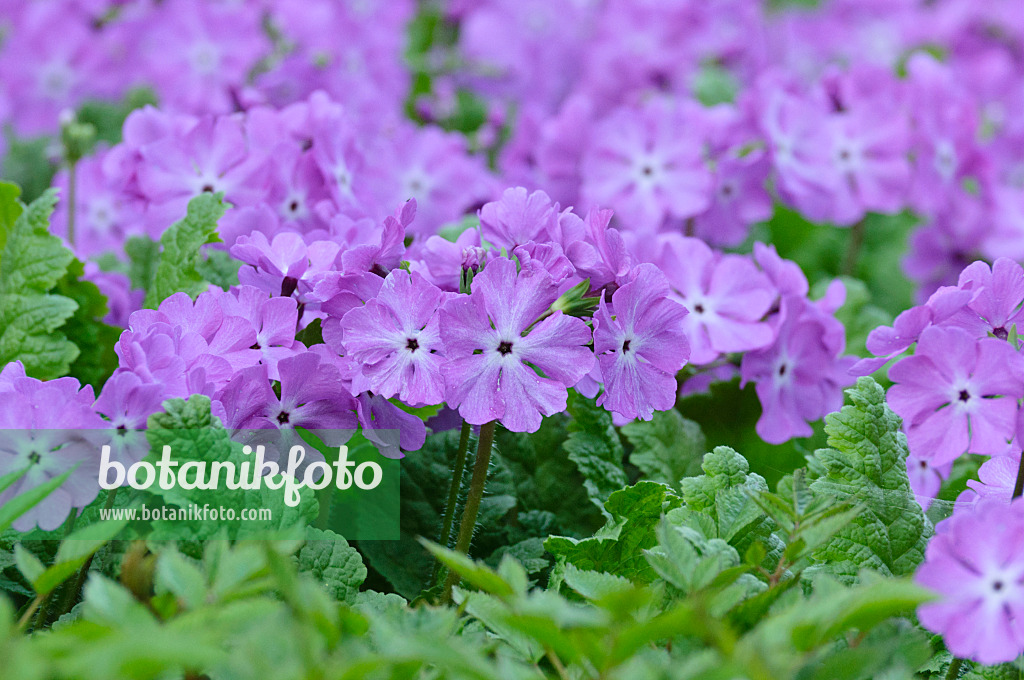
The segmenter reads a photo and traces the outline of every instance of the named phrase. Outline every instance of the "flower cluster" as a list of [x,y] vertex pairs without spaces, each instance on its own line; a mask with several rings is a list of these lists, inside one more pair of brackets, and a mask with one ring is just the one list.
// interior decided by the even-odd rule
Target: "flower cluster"
[[992,266],[978,261],[963,269],[956,286],[941,287],[923,304],[899,314],[893,325],[877,328],[868,336],[867,347],[876,357],[859,361],[851,371],[865,375],[896,359],[887,372],[893,383],[886,400],[903,421],[911,453],[907,461],[912,487],[927,508],[960,457],[969,453],[988,457],[958,499],[951,517],[941,522],[916,578],[942,596],[937,603],[920,608],[921,623],[943,634],[952,653],[989,664],[1011,661],[1024,652],[1020,626],[1024,613],[1019,607],[1024,583],[1024,552],[1020,539],[1024,518],[1024,501],[1015,498],[1024,479],[1021,457],[1024,387],[1024,356],[1017,328],[1024,314],[1024,268],[1010,259],[1000,258]]
[[[978,261],[964,269],[956,286],[941,287],[923,304],[899,314],[893,325],[877,328],[868,336],[867,349],[877,356],[857,362],[852,372],[866,376],[898,356],[888,371],[894,384],[887,396],[892,409],[903,418],[913,461],[941,471],[964,453],[998,456],[1019,456],[1020,444],[1015,444],[1019,404],[1024,395],[1024,359],[1016,330],[1024,300],[1024,268],[1012,260],[1000,257],[992,266]],[[913,356],[901,356],[913,346]]]
[[[513,110],[512,138],[500,153],[500,169],[514,182],[545,189],[557,200],[585,208],[597,204],[615,207],[622,229],[648,232],[685,229],[715,246],[742,243],[751,225],[772,215],[771,186],[777,198],[810,219],[849,227],[869,213],[915,212],[921,222],[905,265],[926,296],[938,285],[949,284],[974,253],[1020,257],[1023,209],[1020,165],[1022,130],[1019,120],[1021,61],[1015,47],[1024,36],[1009,2],[862,2],[834,0],[811,12],[795,7],[772,10],[758,0],[719,2],[527,2],[510,0],[481,3],[450,3],[461,32],[448,62],[463,65],[438,76],[451,84],[441,89],[434,104],[443,109],[446,93],[464,84],[487,99],[495,120],[505,120]],[[941,62],[925,48],[942,45]]]
[[298,4],[285,0],[232,2],[227,0],[169,0],[162,2],[126,0],[63,0],[56,2],[2,1],[0,11],[0,113],[19,135],[34,135],[56,131],[61,112],[93,99],[118,100],[134,88],[149,88],[167,110],[200,115],[229,112],[260,103],[289,104],[319,90],[345,94],[350,105],[367,113],[394,119],[408,87],[409,75],[402,62],[403,27],[412,14],[413,3],[406,0],[351,2],[312,0]]

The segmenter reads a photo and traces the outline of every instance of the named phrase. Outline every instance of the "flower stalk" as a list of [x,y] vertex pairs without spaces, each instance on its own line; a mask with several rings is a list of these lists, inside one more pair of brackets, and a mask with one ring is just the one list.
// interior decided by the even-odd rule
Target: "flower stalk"
[[[480,427],[477,450],[467,498],[463,512],[455,551],[468,555],[469,548],[476,526],[476,521],[488,474],[493,443],[496,427],[496,421],[490,421]],[[450,572],[444,584],[443,601],[450,601],[452,589],[460,579],[459,575],[455,572]]]
[[[452,479],[443,519],[442,530],[437,542],[446,547],[449,547],[456,509],[464,475],[471,432],[471,425],[464,421],[461,428],[459,445],[454,464]],[[441,563],[437,561],[434,574],[434,583],[438,580],[442,567]]]

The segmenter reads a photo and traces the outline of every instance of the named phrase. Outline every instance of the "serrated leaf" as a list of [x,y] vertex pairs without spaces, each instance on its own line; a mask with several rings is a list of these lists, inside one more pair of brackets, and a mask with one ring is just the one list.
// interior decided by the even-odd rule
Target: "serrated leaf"
[[563,443],[563,447],[584,477],[584,485],[592,502],[601,509],[612,493],[628,485],[628,479],[622,465],[624,451],[612,421],[611,414],[577,393],[571,393],[567,409],[572,418],[569,428],[569,438]]
[[152,285],[160,259],[160,243],[147,236],[136,235],[129,238],[125,244],[125,254],[129,257],[128,274],[133,289],[149,290]]
[[98,550],[116,537],[127,524],[127,520],[112,520],[89,525],[76,530],[63,540],[52,564],[31,583],[38,594],[46,594],[52,591],[78,570]]
[[905,435],[900,431],[901,421],[886,405],[884,390],[871,378],[861,378],[855,387],[847,391],[853,404],[825,418],[830,448],[817,450],[814,457],[826,472],[810,486],[813,492],[857,505],[862,511],[813,555],[818,562],[826,562],[835,573],[849,576],[866,567],[887,575],[904,575],[912,573],[923,558],[925,546],[932,529],[911,491],[905,464],[908,453]]
[[612,494],[604,507],[610,518],[607,524],[592,537],[583,539],[552,535],[545,543],[545,548],[558,558],[581,569],[603,572],[642,582],[652,582],[657,576],[645,559],[643,551],[656,545],[657,539],[655,530],[663,515],[681,504],[681,499],[674,495],[669,487],[659,483],[643,481]]
[[187,608],[194,609],[200,607],[205,601],[208,589],[205,575],[201,568],[175,550],[167,550],[158,556],[154,582],[158,590],[171,593],[183,603]]
[[203,245],[219,241],[216,226],[226,209],[222,194],[212,194],[204,193],[190,200],[186,216],[171,226],[160,239],[162,250],[151,285],[146,294],[145,307],[156,308],[164,299],[177,292],[183,291],[193,297],[206,290],[209,285],[197,269],[201,257],[200,250]]
[[242,263],[232,257],[228,252],[221,250],[210,250],[205,259],[201,259],[197,264],[197,271],[204,280],[227,291],[231,286],[237,286],[239,282],[238,274]]
[[35,587],[35,583],[42,575],[47,570],[44,564],[33,554],[21,544],[16,544],[14,551],[14,555],[15,563],[19,571],[26,581]]
[[308,573],[318,580],[339,601],[353,604],[360,587],[367,575],[367,571],[358,552],[342,537],[330,531],[325,531],[312,527],[307,527],[306,532],[307,541],[296,557],[299,570]]
[[[49,230],[49,219],[56,202],[56,190],[50,190],[23,210],[9,227],[3,226],[3,248],[0,252],[0,365],[16,360],[22,361],[28,374],[41,379],[55,378],[66,374],[71,363],[79,355],[79,349],[59,329],[78,307],[74,300],[60,295],[48,294],[65,274],[73,256]],[[14,214],[8,206],[4,214]]]
[[84,383],[93,385],[97,393],[118,366],[118,359],[114,347],[122,331],[102,322],[108,311],[107,299],[95,284],[84,279],[84,265],[75,259],[69,266],[67,273],[57,284],[54,292],[77,303],[77,309],[61,328],[61,332],[74,342],[80,352],[69,368],[69,374]]
[[648,479],[668,484],[677,490],[681,479],[700,473],[701,460],[706,450],[706,440],[697,423],[684,417],[676,409],[655,413],[651,421],[635,421],[622,427],[622,432],[634,448],[629,457],[630,462],[642,470]]
[[688,508],[708,514],[715,522],[717,529],[717,537],[725,540],[742,552],[756,539],[767,540],[771,534],[772,526],[755,499],[767,490],[767,484],[761,476],[750,472],[748,462],[732,448],[719,446],[705,456],[702,465],[704,476],[684,478],[681,482],[682,494]]
[[8,233],[15,223],[17,219],[23,211],[19,198],[21,194],[21,190],[17,185],[5,182],[0,182],[0,251],[1,253],[5,245]]

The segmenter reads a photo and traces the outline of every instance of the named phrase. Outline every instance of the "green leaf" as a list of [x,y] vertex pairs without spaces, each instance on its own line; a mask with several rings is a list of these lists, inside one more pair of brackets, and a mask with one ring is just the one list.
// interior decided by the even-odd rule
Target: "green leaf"
[[96,551],[118,536],[127,524],[126,520],[98,522],[76,530],[63,540],[52,565],[47,568],[30,581],[36,592],[42,595],[50,593],[80,568]]
[[652,582],[657,576],[645,558],[643,551],[657,545],[656,528],[665,513],[681,504],[681,500],[665,485],[653,482],[642,481],[635,485],[612,493],[604,508],[610,517],[607,524],[592,537],[583,540],[561,536],[552,536],[545,543],[545,548],[558,558],[581,569],[604,572],[642,582]]
[[516,590],[500,575],[482,562],[474,560],[466,555],[449,549],[427,540],[420,540],[424,547],[442,563],[460,576],[467,582],[485,592],[500,597],[512,596]]
[[181,601],[187,608],[194,609],[203,605],[206,600],[208,588],[206,576],[200,567],[177,551],[172,549],[162,552],[158,558],[154,581],[158,592],[163,591],[171,593]]
[[342,537],[330,531],[325,531],[312,527],[307,527],[306,531],[307,541],[296,557],[299,569],[313,576],[339,601],[354,604],[360,587],[367,575],[367,571],[358,552]]
[[750,472],[747,461],[733,449],[719,446],[704,456],[702,467],[705,474],[699,477],[689,477],[681,481],[683,496],[688,509],[705,513],[714,520],[718,538],[723,538],[743,554],[753,541],[759,539],[767,542],[772,530],[772,524],[755,500],[760,494],[767,491],[767,484],[761,476]]
[[227,251],[219,250],[209,250],[205,260],[200,260],[197,266],[197,271],[203,279],[225,290],[239,284],[238,273],[242,263],[232,257]]
[[7,235],[23,211],[19,198],[21,194],[21,190],[17,185],[0,181],[0,251],[1,253],[6,243]]
[[208,284],[198,270],[201,257],[200,250],[203,245],[219,241],[216,228],[227,207],[223,200],[223,195],[204,193],[189,201],[187,215],[168,229],[160,239],[162,250],[151,287],[147,291],[145,307],[156,308],[164,299],[177,292],[184,292],[194,297],[208,288]]
[[569,426],[569,439],[562,445],[569,457],[577,466],[584,478],[584,484],[591,501],[601,509],[610,495],[628,484],[628,480],[622,465],[624,451],[609,412],[596,406],[595,402],[573,392],[569,396],[568,411],[573,419]]
[[125,244],[125,252],[129,259],[128,274],[133,289],[149,290],[152,285],[160,259],[160,243],[146,236],[137,235],[129,238]]
[[324,344],[322,329],[322,321],[318,317],[308,324],[301,330],[296,333],[296,340],[306,345],[306,347],[311,347],[317,344]]
[[831,563],[828,567],[836,573],[852,576],[865,566],[886,575],[904,575],[912,573],[923,559],[925,546],[932,528],[911,492],[906,469],[907,447],[905,435],[900,431],[901,421],[886,405],[884,390],[871,378],[860,378],[856,386],[847,392],[853,404],[825,418],[830,448],[818,450],[814,458],[825,470],[824,475],[811,484],[812,492],[861,506],[861,512],[813,555],[817,561]]
[[36,582],[43,574],[47,570],[44,564],[32,553],[21,544],[16,544],[14,552],[15,563],[19,571],[28,583],[32,584],[34,588]]
[[70,367],[69,374],[84,383],[93,385],[97,393],[118,366],[118,358],[114,349],[122,330],[102,322],[108,311],[107,300],[94,283],[84,280],[84,265],[75,259],[69,266],[67,274],[58,282],[55,292],[74,301],[79,306],[60,330],[71,339],[79,349],[79,354]]
[[[2,226],[3,249],[0,254],[0,365],[16,360],[21,360],[28,374],[41,379],[64,376],[79,353],[78,348],[59,329],[78,307],[76,301],[61,295],[48,294],[65,275],[73,257],[57,237],[49,233],[49,219],[56,202],[56,190],[49,190],[22,212],[10,227]],[[14,213],[9,205],[3,213],[8,216]]]
[[83,619],[114,628],[134,629],[138,634],[155,629],[157,624],[151,613],[125,588],[113,581],[94,572],[89,578],[84,588]]
[[702,457],[706,450],[705,438],[698,424],[684,417],[676,409],[655,413],[651,421],[635,421],[622,427],[621,431],[633,447],[629,457],[630,462],[638,467],[650,480],[665,483],[678,490],[680,479],[699,474]]
[[19,517],[44,500],[47,496],[64,483],[77,467],[77,465],[70,470],[10,499],[0,506],[0,533],[7,530],[13,523]]

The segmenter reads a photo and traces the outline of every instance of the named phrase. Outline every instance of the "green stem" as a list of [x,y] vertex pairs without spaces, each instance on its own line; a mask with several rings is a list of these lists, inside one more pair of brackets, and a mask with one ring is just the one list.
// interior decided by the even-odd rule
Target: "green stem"
[[69,163],[68,188],[68,203],[67,236],[69,244],[73,247],[75,246],[75,229],[77,193],[77,162],[73,161]]
[[958,658],[954,658],[950,665],[946,675],[946,680],[956,680],[959,676],[963,663],[963,659]]
[[[471,541],[475,530],[477,517],[487,478],[496,426],[496,421],[491,421],[481,426],[479,435],[478,444],[470,485],[461,521],[460,528],[455,550],[460,553],[468,554]],[[459,581],[461,577],[452,570],[445,581],[443,601],[450,601],[452,589]]]
[[858,258],[864,242],[866,227],[866,221],[863,219],[853,225],[850,230],[850,236],[840,274],[850,276],[854,275]]
[[18,626],[18,630],[24,630],[25,627],[32,618],[33,614],[35,614],[43,600],[43,596],[37,595],[33,600],[28,608],[19,619]]
[[1022,454],[1021,461],[1019,465],[1017,476],[1012,499],[1015,499],[1024,496],[1024,454]]
[[[443,520],[442,531],[437,541],[442,545],[447,548],[450,543],[455,513],[464,475],[471,432],[471,425],[464,421],[461,428],[459,445],[454,464],[452,479]],[[433,581],[437,582],[441,571],[442,563],[436,562]]]

